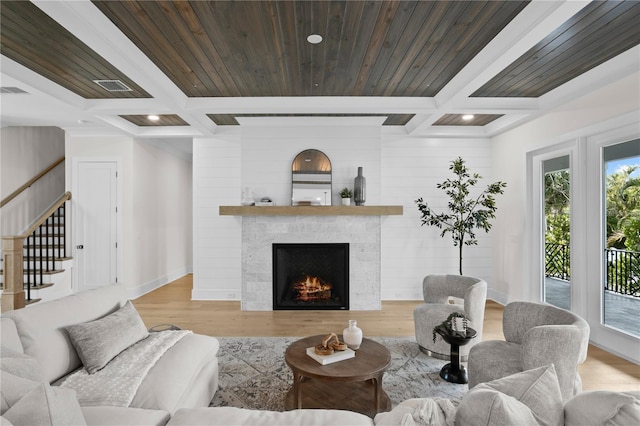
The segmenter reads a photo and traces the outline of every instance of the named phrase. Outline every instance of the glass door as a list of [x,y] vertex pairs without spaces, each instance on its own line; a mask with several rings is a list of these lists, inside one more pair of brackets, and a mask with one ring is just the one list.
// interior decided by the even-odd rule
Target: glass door
[[603,229],[604,234],[602,287],[602,321],[604,325],[632,335],[640,337],[640,138],[630,141],[604,147],[602,158],[602,200],[604,200]]
[[571,309],[570,248],[571,199],[570,156],[566,155],[542,161],[543,173],[543,205],[544,225],[542,230],[544,234],[544,271],[543,300],[548,303],[564,309]]

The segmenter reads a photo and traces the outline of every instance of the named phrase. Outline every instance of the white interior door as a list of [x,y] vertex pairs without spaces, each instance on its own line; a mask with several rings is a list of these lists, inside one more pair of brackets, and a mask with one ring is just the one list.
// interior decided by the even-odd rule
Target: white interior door
[[78,161],[77,166],[76,182],[77,194],[72,195],[76,199],[75,220],[75,247],[74,247],[77,283],[79,291],[99,287],[117,282],[117,168],[117,162],[89,161]]

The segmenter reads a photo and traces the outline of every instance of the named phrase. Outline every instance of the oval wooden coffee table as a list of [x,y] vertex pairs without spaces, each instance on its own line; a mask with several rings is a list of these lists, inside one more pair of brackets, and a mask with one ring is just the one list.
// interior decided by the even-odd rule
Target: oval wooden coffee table
[[325,335],[320,335],[303,338],[291,344],[285,352],[285,361],[294,374],[293,385],[285,398],[285,410],[304,408],[343,409],[358,412],[373,417],[378,413],[392,409],[390,399],[382,387],[382,378],[391,360],[390,353],[386,347],[374,341],[365,338],[353,358],[326,365],[322,365],[306,354],[306,349],[320,343]]

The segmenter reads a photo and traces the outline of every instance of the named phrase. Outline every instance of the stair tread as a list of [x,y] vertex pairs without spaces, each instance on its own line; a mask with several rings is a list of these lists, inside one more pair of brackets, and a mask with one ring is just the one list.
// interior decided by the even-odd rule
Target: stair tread
[[[32,284],[32,289],[42,289],[51,287],[55,284],[51,283],[45,283],[43,284]],[[26,290],[29,285],[28,283],[24,283],[23,286],[25,290]]]

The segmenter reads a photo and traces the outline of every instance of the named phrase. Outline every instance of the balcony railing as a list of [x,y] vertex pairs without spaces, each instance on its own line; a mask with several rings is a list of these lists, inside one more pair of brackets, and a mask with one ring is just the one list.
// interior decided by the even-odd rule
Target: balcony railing
[[605,249],[605,256],[607,268],[607,281],[605,285],[605,289],[621,294],[640,297],[640,252],[614,249]]
[[569,281],[570,277],[570,253],[569,246],[563,244],[547,243],[545,245],[545,275],[548,277],[558,278],[564,280]]
[[[616,249],[604,249],[604,258],[606,266],[606,276],[605,289],[616,293],[640,298],[640,252]],[[545,276],[570,281],[570,251],[568,245],[549,243],[545,243]]]

